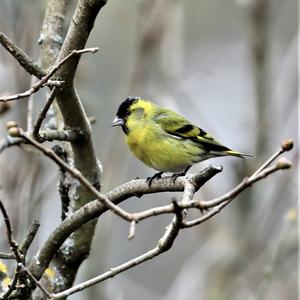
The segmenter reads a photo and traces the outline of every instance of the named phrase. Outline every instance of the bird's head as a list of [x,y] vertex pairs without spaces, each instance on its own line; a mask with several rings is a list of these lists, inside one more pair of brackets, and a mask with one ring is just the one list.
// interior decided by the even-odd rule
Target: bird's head
[[135,120],[139,119],[144,118],[152,111],[153,111],[154,103],[151,102],[140,97],[129,97],[121,103],[118,109],[116,116],[111,125],[112,126],[121,126],[125,134],[129,133],[128,132],[128,127],[126,126],[128,118],[134,118]]

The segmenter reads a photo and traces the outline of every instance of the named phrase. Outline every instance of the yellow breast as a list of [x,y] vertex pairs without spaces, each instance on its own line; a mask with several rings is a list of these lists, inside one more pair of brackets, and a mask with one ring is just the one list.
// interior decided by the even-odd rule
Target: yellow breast
[[140,122],[133,120],[128,124],[129,131],[126,137],[126,141],[132,153],[146,165],[156,170],[166,172],[181,172],[187,167],[199,160],[199,154],[201,150],[189,141],[170,136],[165,132],[154,122],[150,120],[146,122]]

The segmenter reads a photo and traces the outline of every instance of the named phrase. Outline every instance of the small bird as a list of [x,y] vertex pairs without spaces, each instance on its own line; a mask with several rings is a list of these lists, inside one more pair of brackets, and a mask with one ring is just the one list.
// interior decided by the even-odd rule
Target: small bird
[[125,134],[125,140],[134,155],[145,164],[159,172],[148,178],[147,181],[150,186],[154,178],[160,178],[163,173],[168,172],[173,173],[174,181],[179,176],[184,175],[192,165],[199,162],[210,158],[224,156],[232,156],[244,158],[247,155],[230,149],[215,140],[212,136],[202,129],[194,125],[182,116],[166,108],[160,107],[148,100],[138,97],[128,97],[119,107],[116,116],[111,125],[112,126],[120,126]]

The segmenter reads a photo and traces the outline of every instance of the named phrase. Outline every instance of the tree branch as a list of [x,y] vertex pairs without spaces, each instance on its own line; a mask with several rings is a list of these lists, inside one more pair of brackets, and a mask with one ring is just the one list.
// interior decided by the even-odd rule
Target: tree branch
[[[95,153],[90,124],[78,95],[74,84],[74,80],[77,67],[80,58],[75,56],[57,71],[56,77],[65,82],[64,85],[60,88],[56,96],[56,102],[61,113],[61,118],[57,116],[58,111],[56,109],[57,126],[58,130],[64,129],[71,130],[77,129],[80,125],[80,130],[84,137],[84,139],[77,140],[63,145],[68,152],[69,160],[96,189],[100,189],[100,181],[101,165]],[[63,248],[57,253],[51,263],[52,267],[61,275],[60,286],[45,277],[45,281],[49,284],[51,291],[59,291],[71,286],[81,263],[88,256],[90,249],[97,220],[93,220],[74,233],[70,238],[68,253],[65,253]],[[57,61],[61,61],[75,49],[84,49],[95,20],[99,11],[107,2],[103,0],[78,0],[77,5],[66,35],[61,48]],[[95,198],[94,194],[75,182],[72,186],[73,191],[74,191],[68,212],[71,213]],[[48,2],[45,21],[45,28],[56,22],[56,14],[59,9],[56,9],[62,1],[50,0]],[[56,36],[56,28],[51,32],[46,32],[47,36],[41,36],[42,45],[50,39]],[[59,34],[60,39],[63,36]],[[57,52],[54,52],[55,58]],[[70,251],[73,255],[69,255]]]
[[33,133],[33,137],[38,140],[39,136],[39,133],[42,123],[46,117],[46,115],[52,104],[55,98],[55,96],[57,92],[57,88],[55,87],[54,87],[51,92],[45,104],[40,112],[38,117],[34,125],[32,135]]
[[40,226],[40,224],[39,222],[35,220],[30,227],[27,233],[26,234],[24,239],[20,245],[19,248],[20,253],[23,255],[24,259],[23,263],[25,263],[25,259],[27,254],[27,252],[33,241],[35,237]]
[[[220,197],[207,202],[201,201],[191,200],[194,194],[201,185],[199,185],[201,176],[202,176],[202,185],[205,182],[215,174],[221,171],[221,168],[217,168],[211,167],[204,170],[199,174],[180,177],[173,183],[172,177],[166,177],[154,181],[150,188],[144,180],[134,180],[117,188],[105,195],[114,203],[118,203],[132,196],[140,195],[146,193],[143,189],[147,187],[149,192],[156,192],[160,189],[167,192],[168,188],[174,191],[174,184],[180,190],[184,189],[184,193],[181,202],[172,204],[162,207],[155,208],[139,213],[134,213],[134,222],[162,213],[173,213],[178,214],[178,210],[193,208],[199,208],[215,206],[215,208],[201,218],[187,222],[181,221],[180,228],[185,228],[192,227],[209,219],[227,205],[231,200],[248,187],[254,183],[264,178],[277,170],[289,168],[291,165],[287,160],[279,159],[276,164],[263,170],[258,174],[245,180],[230,192]],[[87,204],[65,220],[51,235],[35,259],[37,263],[30,266],[34,274],[40,273],[45,266],[41,266],[41,262],[45,262],[56,248],[66,237],[67,231],[76,229],[79,223],[83,224],[92,218],[98,216],[106,210],[101,204],[93,201]],[[100,282],[134,266],[132,263],[136,260],[134,259],[80,285],[64,291],[67,293],[73,293],[96,283]],[[142,260],[142,262],[159,254],[154,254],[151,250],[136,259]],[[65,296],[63,293],[51,294],[53,298]],[[136,225],[131,223],[131,235],[134,235],[134,226]],[[55,245],[52,241],[55,240]]]
[[73,142],[77,141],[84,140],[84,136],[79,129],[58,130],[54,130],[48,129],[47,130],[39,131],[39,135],[37,139],[40,143],[47,141],[54,141],[54,140],[58,141]]
[[52,150],[44,147],[39,143],[33,139],[21,129],[19,127],[19,136],[21,137],[40,151],[46,156],[56,163],[59,167],[66,170],[75,178],[90,192],[109,209],[117,215],[127,221],[132,221],[131,215],[113,203],[96,189],[81,173],[79,170],[71,167],[64,161]]
[[[39,222],[36,221],[35,220],[29,229],[22,243],[20,244],[19,249],[20,252],[23,256],[25,259],[28,250],[33,241],[34,238],[37,232],[40,225]],[[0,258],[3,259],[16,259],[16,257],[14,253],[4,253],[0,252]]]
[[193,203],[191,203],[191,206],[196,205],[200,205],[205,208],[214,207],[212,210],[202,217],[188,222],[183,222],[183,228],[189,228],[198,225],[209,219],[213,216],[218,213],[234,199],[243,191],[251,186],[252,184],[265,178],[269,175],[279,170],[288,169],[293,165],[289,162],[283,164],[279,162],[279,163],[263,170],[259,173],[249,178],[245,178],[240,184],[229,192],[222,196],[209,201],[202,202],[196,201]]
[[24,52],[19,48],[11,41],[9,39],[5,34],[1,32],[0,35],[0,42],[3,46],[17,61],[28,73],[33,75],[37,77],[37,78],[41,78],[45,76],[47,72],[44,70],[36,63]]
[[3,216],[4,222],[6,227],[7,239],[9,243],[11,249],[15,257],[16,262],[17,260],[17,265],[12,282],[9,287],[7,291],[1,295],[0,294],[0,299],[7,299],[7,298],[13,291],[16,287],[17,282],[19,277],[20,268],[19,263],[22,264],[22,256],[19,251],[18,249],[18,245],[14,238],[13,237],[13,232],[9,216],[1,199],[0,200],[0,210]]
[[[88,203],[68,217],[52,232],[47,240],[29,266],[29,269],[36,278],[39,279],[48,265],[52,258],[69,235],[81,226],[91,220],[103,214],[108,209],[100,202],[96,200]],[[184,177],[177,177],[175,184],[172,177],[168,176],[154,181],[149,189],[148,183],[143,179],[133,180],[118,187],[105,195],[109,199],[115,204],[117,204],[133,196],[145,194],[172,191],[184,191]],[[196,174],[192,175],[199,188],[215,175],[221,171],[221,168],[211,166]]]
[[74,50],[67,56],[52,67],[50,72],[39,80],[39,81],[32,85],[30,89],[22,93],[20,93],[13,95],[0,97],[0,102],[4,102],[16,100],[28,97],[39,90],[39,89],[43,87],[54,74],[70,59],[75,56],[84,54],[85,53],[89,52],[94,53],[98,51],[98,48],[89,48],[85,49],[79,50]]
[[132,268],[161,254],[169,250],[172,246],[180,230],[182,221],[182,214],[180,209],[176,215],[168,226],[163,236],[158,242],[156,247],[143,254],[120,265],[116,267],[112,268],[108,271],[100,275],[75,286],[62,292],[55,294],[51,294],[51,299],[58,299],[62,297],[66,297],[77,292],[85,289],[91,286],[113,277],[120,273]]

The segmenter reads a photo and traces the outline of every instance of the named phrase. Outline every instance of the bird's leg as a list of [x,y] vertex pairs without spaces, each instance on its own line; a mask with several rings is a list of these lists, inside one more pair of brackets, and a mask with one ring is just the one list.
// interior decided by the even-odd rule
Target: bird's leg
[[185,170],[179,173],[176,173],[171,176],[173,180],[174,185],[176,180],[176,179],[181,176],[185,176],[187,172],[191,166],[188,166]]
[[149,188],[150,188],[152,181],[156,178],[161,178],[161,175],[165,172],[157,172],[159,173],[155,173],[152,177],[148,177],[146,180],[146,181],[148,184]]

